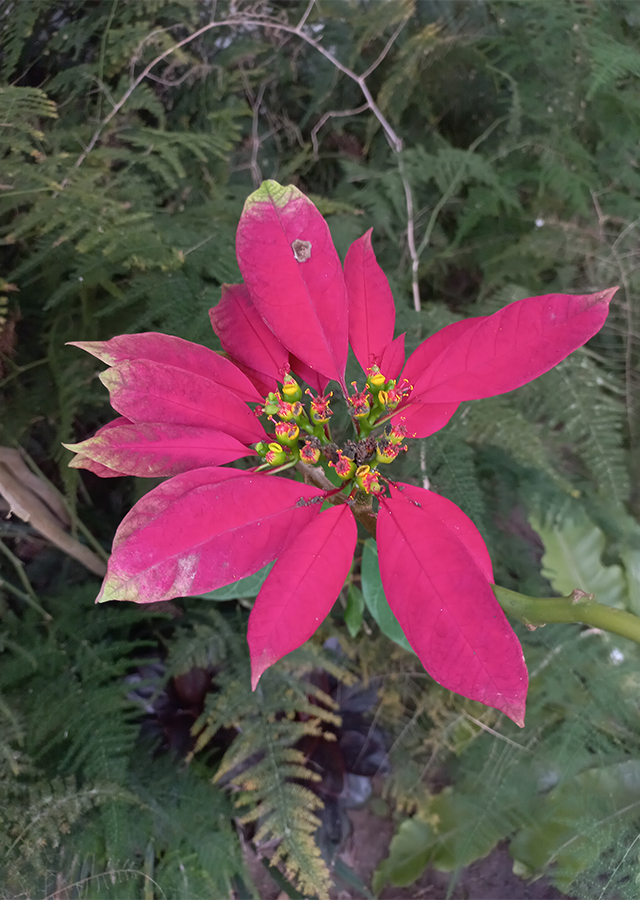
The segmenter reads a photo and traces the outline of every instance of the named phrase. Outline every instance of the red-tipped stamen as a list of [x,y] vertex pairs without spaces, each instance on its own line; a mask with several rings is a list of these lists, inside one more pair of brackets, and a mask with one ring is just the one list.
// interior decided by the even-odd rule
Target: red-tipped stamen
[[355,474],[355,481],[359,488],[369,494],[376,494],[380,493],[384,490],[383,486],[379,483],[379,473],[366,465],[358,467]]
[[310,410],[310,415],[311,421],[315,424],[324,424],[328,422],[333,413],[329,406],[330,400],[334,392],[330,392],[327,396],[313,397],[309,389],[305,392],[311,397]]

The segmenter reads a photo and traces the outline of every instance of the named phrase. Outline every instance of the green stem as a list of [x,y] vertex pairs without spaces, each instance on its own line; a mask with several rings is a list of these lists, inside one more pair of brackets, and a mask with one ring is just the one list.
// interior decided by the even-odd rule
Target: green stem
[[[48,363],[48,358],[40,359],[20,367],[16,367],[14,372],[13,372],[0,381],[0,388],[4,387],[13,380],[23,374],[23,373],[32,369]],[[6,357],[2,353],[3,361],[6,361]]]
[[30,603],[32,598],[26,593],[20,590],[13,585],[11,583],[0,577],[0,588],[8,591],[16,597],[26,603]]
[[593,595],[575,591],[567,597],[553,598],[533,598],[496,586],[492,586],[496,597],[505,613],[517,618],[526,625],[536,627],[551,623],[579,623],[614,633],[640,644],[640,617],[629,612],[609,607],[595,601]]
[[[272,467],[268,467],[267,474],[276,474],[296,466],[299,460],[299,454],[298,457],[290,460],[274,468]],[[263,467],[259,467],[256,471],[261,471]]]
[[[0,552],[6,556],[13,566],[24,588],[24,593],[21,598],[39,613],[47,622],[51,621],[52,617],[39,603],[35,592],[24,570],[23,562],[15,556],[2,540],[0,540]],[[8,586],[6,582],[3,579],[3,585]]]

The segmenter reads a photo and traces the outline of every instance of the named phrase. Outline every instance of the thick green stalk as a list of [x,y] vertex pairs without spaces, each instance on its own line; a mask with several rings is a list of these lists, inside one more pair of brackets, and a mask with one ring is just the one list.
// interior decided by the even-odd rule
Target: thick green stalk
[[629,612],[606,606],[595,601],[593,595],[576,590],[567,597],[553,598],[534,598],[517,593],[498,586],[493,586],[494,593],[505,613],[519,619],[526,625],[535,627],[550,623],[579,623],[611,632],[632,640],[640,644],[640,617]]

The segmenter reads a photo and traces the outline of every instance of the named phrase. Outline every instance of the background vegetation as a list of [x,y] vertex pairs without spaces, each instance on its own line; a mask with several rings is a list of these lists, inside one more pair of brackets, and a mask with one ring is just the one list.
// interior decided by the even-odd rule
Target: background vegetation
[[[221,283],[238,281],[233,236],[245,196],[265,177],[298,184],[328,217],[339,253],[372,224],[377,257],[390,278],[410,348],[447,322],[492,311],[521,296],[621,286],[606,328],[591,344],[544,377],[510,395],[465,406],[445,429],[404,460],[404,476],[429,481],[471,515],[489,543],[498,584],[538,596],[580,587],[608,603],[640,613],[640,423],[637,232],[640,221],[640,11],[635,0],[449,0],[237,2],[233,0],[5,0],[0,3],[0,445],[22,450],[23,471],[11,454],[0,456],[0,483],[17,486],[54,535],[66,531],[99,573],[116,525],[149,481],[99,478],[69,469],[61,441],[82,440],[112,416],[94,364],[64,342],[143,330],[164,331],[217,348],[205,313],[218,301]],[[257,579],[204,600],[187,599],[155,608],[92,607],[99,581],[81,563],[43,539],[35,516],[0,520],[0,787],[2,794],[0,893],[7,897],[199,897],[256,895],[241,850],[250,841],[288,893],[325,896],[338,875],[368,895],[336,859],[348,807],[376,771],[386,774],[385,791],[398,819],[398,833],[372,887],[410,884],[429,863],[453,874],[506,839],[520,875],[549,874],[562,890],[584,898],[637,897],[640,881],[639,652],[622,640],[569,625],[520,634],[532,676],[527,726],[522,733],[495,712],[448,694],[430,680],[407,652],[389,642],[370,615],[379,587],[374,549],[368,544],[345,595],[312,643],[266,674],[259,699],[250,694],[244,631]]]

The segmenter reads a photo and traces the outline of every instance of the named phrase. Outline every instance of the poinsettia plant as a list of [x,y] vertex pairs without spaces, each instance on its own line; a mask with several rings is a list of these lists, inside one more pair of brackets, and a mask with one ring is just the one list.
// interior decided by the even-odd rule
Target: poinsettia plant
[[[208,592],[254,573],[275,560],[251,611],[248,628],[253,688],[267,667],[308,640],[329,612],[350,572],[360,524],[377,537],[380,572],[386,598],[413,649],[431,677],[449,689],[502,711],[522,725],[528,679],[522,650],[492,590],[493,574],[489,553],[475,524],[449,500],[425,488],[392,480],[393,463],[411,439],[425,438],[445,426],[461,403],[513,390],[549,370],[602,328],[615,289],[583,296],[553,294],[520,300],[489,316],[460,320],[428,338],[405,360],[404,336],[394,338],[395,306],[388,282],[376,260],[369,231],[351,245],[342,266],[327,225],[313,203],[296,188],[267,181],[247,199],[237,231],[237,257],[244,284],[225,286],[220,303],[209,314],[225,355],[170,335],[147,333],[76,344],[110,366],[101,376],[114,408],[121,416],[81,443],[67,446],[78,454],[70,464],[103,475],[169,476],[135,505],[117,529],[107,574],[97,601],[124,600],[145,603]],[[339,446],[331,434],[332,405],[345,402],[353,427],[352,435]],[[363,371],[361,380],[346,385],[345,374],[349,344]]]

